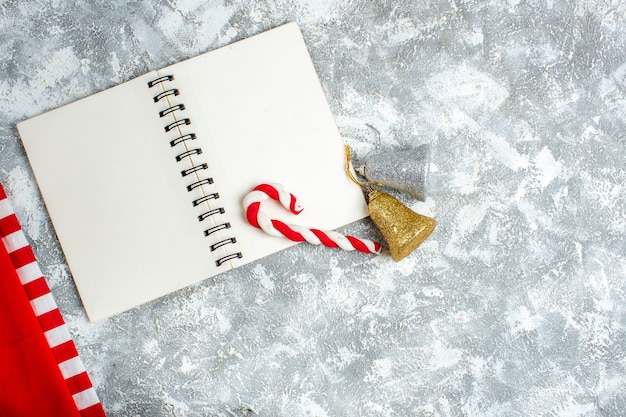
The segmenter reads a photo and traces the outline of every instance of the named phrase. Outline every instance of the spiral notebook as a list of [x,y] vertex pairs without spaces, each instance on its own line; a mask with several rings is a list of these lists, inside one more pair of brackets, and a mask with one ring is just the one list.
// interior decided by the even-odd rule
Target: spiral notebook
[[19,123],[18,129],[48,211],[85,308],[91,321],[98,321],[197,282],[280,251],[295,244],[286,239],[269,236],[247,224],[241,200],[257,183],[279,182],[299,197],[305,210],[297,217],[269,201],[263,209],[272,217],[294,224],[331,230],[368,216],[361,190],[346,177],[342,142],[299,28],[294,22],[144,75],[104,91]]

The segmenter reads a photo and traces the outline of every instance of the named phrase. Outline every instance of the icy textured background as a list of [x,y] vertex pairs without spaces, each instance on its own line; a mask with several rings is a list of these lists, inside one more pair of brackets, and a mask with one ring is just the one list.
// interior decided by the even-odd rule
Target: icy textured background
[[[0,177],[40,261],[109,416],[559,416],[623,416],[626,409],[626,191],[626,6],[623,0],[511,0],[503,2],[470,0],[392,1],[291,0],[281,1],[15,1],[0,3]],[[88,324],[14,127],[16,122],[134,77],[295,19],[300,24],[344,141],[353,147],[357,162],[367,154],[429,143],[432,147],[432,185],[426,203],[398,195],[409,207],[438,219],[438,228],[422,247],[398,264],[385,254],[376,258],[304,245],[186,289],[99,324]],[[378,236],[368,219],[343,230],[359,236]]]

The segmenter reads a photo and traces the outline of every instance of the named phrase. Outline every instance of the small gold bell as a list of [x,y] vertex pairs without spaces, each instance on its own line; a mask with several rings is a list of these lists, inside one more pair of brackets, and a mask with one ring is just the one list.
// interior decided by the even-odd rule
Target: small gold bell
[[407,256],[417,248],[433,231],[436,225],[435,219],[418,214],[406,206],[394,197],[386,193],[381,192],[377,189],[372,189],[367,196],[369,213],[372,220],[381,232],[389,248],[392,258],[397,262]]

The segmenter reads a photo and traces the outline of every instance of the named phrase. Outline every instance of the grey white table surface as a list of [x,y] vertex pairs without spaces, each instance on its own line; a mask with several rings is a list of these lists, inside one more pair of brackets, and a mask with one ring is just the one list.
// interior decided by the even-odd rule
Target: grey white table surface
[[[108,416],[626,416],[626,219],[626,3],[617,0],[401,1],[145,1],[30,1],[3,1],[0,5],[0,177],[44,270]],[[353,148],[356,163],[369,154],[430,143],[432,180],[425,203],[397,194],[406,205],[439,221],[434,234],[408,258],[396,264],[387,253],[376,257],[304,245],[203,282],[98,324],[88,323],[15,129],[16,122],[156,69],[290,21],[299,22],[343,139]],[[368,219],[341,229],[358,236],[381,237]]]

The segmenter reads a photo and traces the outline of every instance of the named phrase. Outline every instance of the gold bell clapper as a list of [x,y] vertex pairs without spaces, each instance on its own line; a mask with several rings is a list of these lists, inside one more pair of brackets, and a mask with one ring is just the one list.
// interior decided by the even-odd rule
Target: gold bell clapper
[[345,144],[346,162],[346,171],[351,180],[360,186],[365,191],[370,217],[383,236],[392,257],[397,263],[414,251],[428,238],[435,228],[436,224],[435,219],[417,213],[389,194],[381,191],[383,184],[377,182],[369,181],[364,183],[360,182],[355,178],[350,169],[350,147]]

